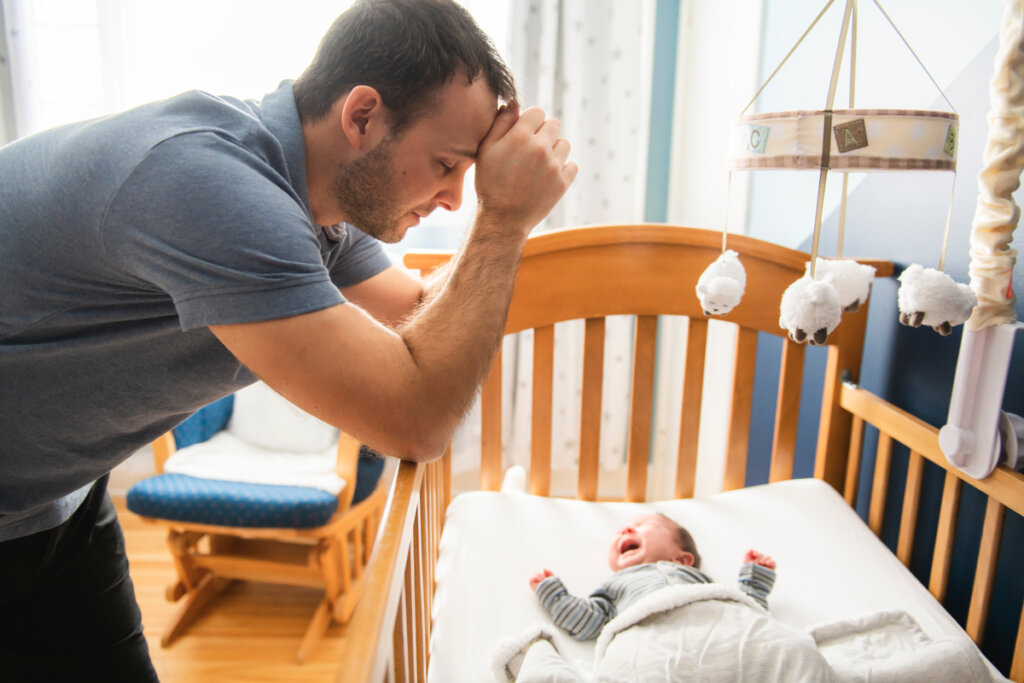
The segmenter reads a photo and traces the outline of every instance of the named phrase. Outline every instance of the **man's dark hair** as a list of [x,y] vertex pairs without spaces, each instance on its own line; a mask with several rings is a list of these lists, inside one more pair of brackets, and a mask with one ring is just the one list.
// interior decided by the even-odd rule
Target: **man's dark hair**
[[666,515],[659,513],[658,514],[673,524],[677,530],[677,539],[679,547],[683,550],[693,555],[694,559],[693,567],[699,569],[701,564],[701,558],[696,546],[695,540],[687,529]]
[[376,89],[390,113],[391,134],[396,135],[432,104],[439,88],[461,72],[471,81],[483,77],[499,100],[509,103],[517,100],[513,77],[490,40],[464,8],[451,0],[359,0],[334,22],[322,40],[312,62],[293,85],[300,120],[305,123],[324,117],[337,100],[359,84]]

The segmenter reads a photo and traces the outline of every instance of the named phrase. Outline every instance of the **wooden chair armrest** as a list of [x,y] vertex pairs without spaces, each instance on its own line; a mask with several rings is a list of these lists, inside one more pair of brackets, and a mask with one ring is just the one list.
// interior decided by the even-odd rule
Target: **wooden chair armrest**
[[167,460],[176,450],[176,443],[172,432],[168,431],[157,439],[151,444],[153,454],[155,469],[157,474],[162,474],[164,471],[164,465]]
[[351,506],[357,481],[359,456],[361,446],[360,442],[344,432],[340,432],[337,447],[337,457],[335,471],[347,484],[339,496],[338,512],[344,512]]

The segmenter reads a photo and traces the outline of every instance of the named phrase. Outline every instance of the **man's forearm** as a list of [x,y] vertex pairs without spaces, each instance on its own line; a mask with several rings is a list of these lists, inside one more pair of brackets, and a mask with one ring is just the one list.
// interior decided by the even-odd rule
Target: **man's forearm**
[[428,280],[423,302],[412,317],[398,331],[418,368],[429,375],[429,382],[436,394],[458,424],[468,409],[479,386],[485,378],[502,336],[525,238],[522,232],[505,229],[482,211],[477,217],[464,245],[447,265]]
[[530,230],[545,217],[575,177],[577,165],[566,161],[570,144],[558,136],[561,128],[557,121],[545,118],[541,110],[529,109],[521,115],[508,111],[499,114],[478,152],[476,183],[479,207],[468,238],[446,273],[442,273],[429,289],[419,310],[398,332],[420,377],[413,384],[420,388],[419,401],[425,403],[416,432],[430,435],[431,443],[423,446],[426,451],[439,455],[448,442],[435,443],[446,431],[448,439],[463,418],[488,370],[501,338],[524,245]]

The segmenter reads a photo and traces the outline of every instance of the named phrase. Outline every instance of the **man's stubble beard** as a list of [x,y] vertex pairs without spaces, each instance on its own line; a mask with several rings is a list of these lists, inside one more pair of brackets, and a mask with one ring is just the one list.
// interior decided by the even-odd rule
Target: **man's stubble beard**
[[342,213],[348,222],[367,234],[383,242],[396,244],[403,235],[398,229],[397,222],[404,215],[396,205],[393,184],[393,162],[392,155],[395,139],[389,137],[379,144],[365,156],[354,161],[339,163],[334,181],[334,194]]

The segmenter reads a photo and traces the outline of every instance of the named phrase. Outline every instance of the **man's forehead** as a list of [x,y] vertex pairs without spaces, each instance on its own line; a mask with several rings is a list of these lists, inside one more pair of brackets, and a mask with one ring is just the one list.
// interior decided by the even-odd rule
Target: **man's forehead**
[[455,156],[462,157],[475,161],[478,148],[471,148],[460,145],[453,145],[449,148],[448,153]]
[[489,131],[498,112],[497,99],[484,80],[476,79],[472,84],[464,80],[455,79],[441,87],[437,94],[437,99],[427,119],[435,134],[441,134],[449,153],[475,160],[480,144]]

